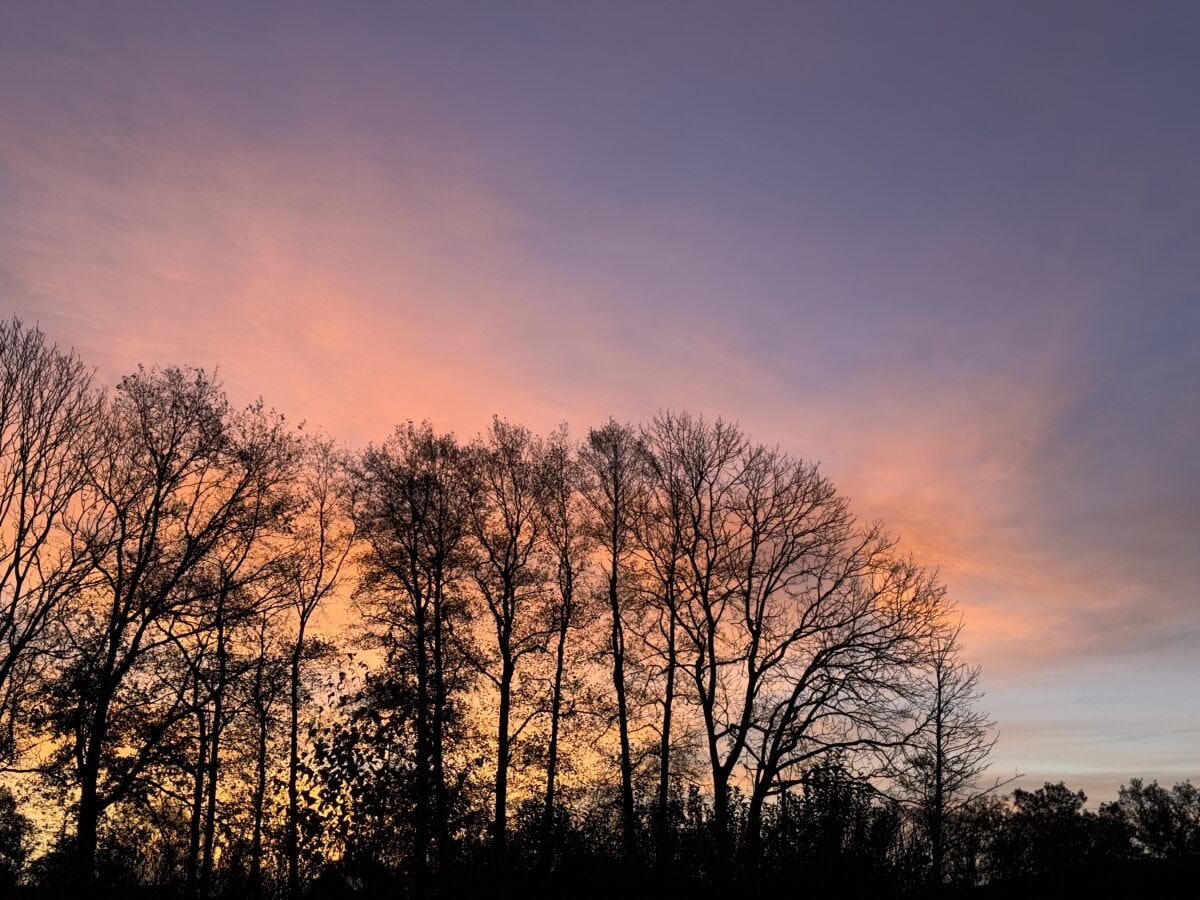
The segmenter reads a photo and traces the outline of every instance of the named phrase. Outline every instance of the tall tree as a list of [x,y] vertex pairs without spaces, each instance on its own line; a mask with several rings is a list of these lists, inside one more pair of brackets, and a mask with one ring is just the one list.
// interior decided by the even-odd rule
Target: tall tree
[[301,892],[299,823],[300,719],[304,688],[304,665],[309,647],[308,629],[317,611],[338,589],[343,572],[356,540],[355,520],[348,513],[353,504],[344,455],[331,440],[318,437],[309,440],[296,489],[292,537],[285,562],[292,587],[290,594],[294,630],[289,663],[289,715],[286,837],[287,895],[294,900]]
[[267,415],[262,427],[240,433],[232,428],[229,406],[215,379],[200,370],[142,370],[124,379],[105,413],[94,459],[90,459],[75,537],[87,549],[91,571],[87,589],[71,607],[64,667],[48,699],[47,724],[68,739],[56,767],[78,788],[75,843],[76,879],[87,884],[93,877],[98,823],[102,813],[132,792],[187,713],[187,681],[172,677],[169,656],[188,627],[186,612],[211,598],[211,583],[198,573],[224,539],[257,518],[263,493],[281,476],[279,448],[287,442],[282,422]]
[[635,428],[610,420],[604,427],[591,430],[581,456],[589,476],[587,497],[593,510],[597,542],[601,546],[606,579],[605,594],[609,615],[608,654],[610,658],[618,732],[622,837],[626,856],[632,858],[636,845],[637,823],[633,782],[634,770],[630,733],[627,621],[635,613],[631,606],[634,594],[628,584],[632,580],[631,559],[635,542],[636,523],[643,510],[646,486],[646,462],[644,449]]
[[281,610],[268,608],[259,611],[254,624],[250,651],[253,661],[251,680],[248,687],[253,739],[253,780],[251,790],[251,831],[249,853],[249,885],[251,896],[257,900],[264,895],[264,841],[267,807],[268,777],[273,737],[282,735],[282,730],[277,727],[276,710],[289,704],[290,696],[290,652],[284,644],[276,622]]
[[527,655],[544,652],[550,632],[544,612],[546,577],[537,554],[544,522],[539,513],[544,504],[545,483],[542,445],[526,429],[496,418],[487,434],[472,446],[469,485],[471,494],[470,529],[474,545],[473,578],[490,631],[487,652],[479,655],[478,669],[497,691],[496,746],[492,848],[497,864],[505,863],[507,839],[507,802],[513,743],[532,719],[528,714],[516,728],[512,726],[518,667]]
[[777,637],[768,642],[759,692],[760,706],[750,726],[754,738],[748,745],[755,763],[748,821],[749,836],[753,850],[766,798],[800,784],[806,766],[838,754],[855,754],[870,774],[886,772],[889,757],[908,745],[923,726],[921,667],[926,660],[929,637],[942,619],[944,593],[935,576],[910,560],[895,557],[893,543],[874,525],[852,530],[806,580],[808,585],[787,614],[770,628]]
[[411,724],[415,740],[415,801],[414,858],[418,887],[423,886],[430,840],[435,840],[440,868],[447,867],[451,854],[449,791],[446,775],[445,748],[449,706],[466,687],[463,669],[465,630],[469,610],[463,599],[469,519],[463,452],[452,435],[437,435],[428,422],[418,426],[408,423],[399,427],[386,443],[363,453],[359,474],[361,488],[355,510],[365,547],[360,562],[359,603],[392,667],[412,673],[415,700]]
[[677,688],[680,660],[680,607],[684,573],[684,537],[688,529],[686,498],[687,494],[682,477],[686,469],[677,455],[685,445],[678,431],[687,424],[673,413],[665,412],[655,417],[642,431],[642,441],[647,453],[649,485],[644,513],[637,521],[637,546],[646,559],[646,589],[650,596],[648,605],[653,611],[648,623],[647,643],[659,661],[662,688],[657,780],[654,819],[655,863],[659,869],[668,869],[672,860],[672,828],[670,808],[673,744]]
[[924,717],[924,726],[907,744],[898,758],[899,766],[892,774],[895,782],[916,805],[928,831],[932,864],[931,880],[939,889],[945,879],[946,825],[948,817],[963,804],[998,789],[1004,782],[996,781],[983,791],[977,790],[979,779],[987,767],[987,761],[995,742],[994,723],[977,705],[982,696],[979,686],[980,668],[968,665],[961,657],[961,638],[963,623],[961,618],[949,622],[929,635],[928,655],[923,668],[926,691],[918,706]]
[[555,599],[549,606],[550,626],[553,632],[553,665],[550,691],[549,728],[542,824],[542,861],[548,867],[552,859],[560,748],[560,731],[562,727],[568,645],[572,631],[580,626],[581,612],[587,600],[583,591],[583,581],[594,546],[594,529],[589,527],[585,470],[568,438],[565,427],[553,435],[546,449],[545,464],[545,488],[542,511],[548,560],[547,565],[553,572]]
[[[680,584],[675,622],[682,635],[680,657],[702,719],[705,738],[704,751],[711,775],[713,819],[720,868],[726,868],[732,852],[730,828],[730,780],[745,738],[723,719],[725,699],[730,696],[727,675],[743,657],[741,648],[728,642],[723,624],[734,589],[733,581],[740,538],[730,510],[746,440],[738,428],[719,419],[711,423],[698,416],[683,413],[661,415],[655,448],[657,480],[677,495],[669,501],[676,506],[671,515],[682,520]],[[731,737],[739,743],[731,750],[724,745]]]
[[15,715],[27,699],[36,675],[62,637],[50,634],[64,601],[77,594],[89,570],[84,546],[72,539],[69,525],[88,475],[88,456],[96,449],[95,434],[102,399],[92,384],[92,373],[73,352],[65,352],[48,342],[42,333],[14,318],[0,322],[0,762],[15,754]]
[[728,867],[734,843],[729,806],[732,780],[743,764],[752,771],[745,834],[750,855],[754,856],[767,797],[794,785],[804,766],[832,752],[899,746],[907,735],[913,694],[911,669],[922,661],[922,641],[934,627],[942,592],[920,568],[896,560],[878,527],[858,528],[845,501],[813,465],[749,441],[732,425],[681,414],[662,417],[655,470],[675,472],[671,479],[683,511],[684,597],[677,620],[684,635],[690,679],[703,722],[712,785],[714,825],[719,864]]
[[191,683],[191,703],[197,728],[193,784],[193,806],[185,884],[186,896],[211,896],[217,852],[217,829],[222,797],[220,788],[227,749],[232,728],[244,706],[245,683],[255,664],[239,645],[255,649],[254,626],[280,604],[285,592],[278,555],[295,507],[292,486],[302,460],[300,440],[278,430],[278,421],[258,404],[228,419],[231,441],[244,454],[270,454],[271,461],[263,460],[263,472],[270,474],[247,507],[239,528],[229,530],[197,569],[193,580],[201,586],[196,603],[180,611],[176,643]]

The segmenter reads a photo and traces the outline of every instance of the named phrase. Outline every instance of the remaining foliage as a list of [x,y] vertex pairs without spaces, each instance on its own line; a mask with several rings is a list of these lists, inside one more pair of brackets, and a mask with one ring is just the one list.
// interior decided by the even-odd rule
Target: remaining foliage
[[1190,781],[1179,783],[1168,789],[1160,787],[1156,780],[1147,784],[1141,779],[1132,779],[1129,784],[1120,788],[1117,802],[1102,807],[1101,812],[1124,821],[1131,830],[1135,844],[1151,857],[1163,859],[1186,857],[1200,857],[1200,792]]
[[0,888],[9,891],[14,888],[25,866],[30,850],[30,841],[33,830],[33,822],[20,811],[18,803],[12,792],[6,788],[0,788]]

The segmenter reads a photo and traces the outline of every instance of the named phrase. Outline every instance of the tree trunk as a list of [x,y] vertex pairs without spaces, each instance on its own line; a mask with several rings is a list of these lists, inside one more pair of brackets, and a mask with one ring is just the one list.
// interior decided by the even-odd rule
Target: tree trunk
[[733,855],[729,816],[729,794],[728,773],[722,768],[718,767],[713,770],[713,815],[715,850],[718,878],[725,879],[730,875]]
[[97,832],[99,812],[98,793],[98,766],[95,770],[88,764],[81,773],[81,789],[76,832],[75,879],[78,887],[90,887],[94,881],[97,841]]
[[[416,791],[414,815],[414,837],[413,860],[414,894],[424,896],[428,861],[431,765],[430,761],[428,655],[426,631],[426,600],[414,586],[413,594],[415,661],[417,688],[417,710],[414,722],[416,745]],[[415,570],[412,575],[415,586],[418,576]]]
[[493,838],[493,854],[497,865],[503,867],[506,863],[507,817],[507,783],[510,758],[510,744],[509,727],[511,700],[511,690],[514,668],[514,662],[505,651],[502,666],[502,672],[499,688],[499,698],[497,759]]
[[656,810],[656,866],[662,871],[669,867],[672,854],[670,812],[670,769],[672,716],[676,662],[675,655],[676,627],[673,600],[669,600],[670,619],[668,631],[666,673],[659,759],[659,777]]
[[444,664],[442,590],[439,578],[433,592],[433,704],[431,730],[432,745],[431,749],[434,792],[434,829],[437,845],[438,871],[444,874],[450,866],[449,801],[444,769],[444,747],[443,740],[446,699]]
[[300,894],[299,857],[299,806],[298,783],[299,757],[299,717],[301,666],[307,617],[301,614],[296,642],[292,655],[290,673],[290,699],[288,787],[287,786],[288,806],[286,844],[287,866],[287,895],[290,900],[297,900]]
[[620,755],[622,831],[624,853],[627,859],[633,857],[635,832],[635,816],[632,777],[632,762],[629,736],[628,715],[624,666],[625,656],[623,625],[618,587],[618,560],[617,535],[614,527],[608,594],[612,619],[611,650],[613,657],[613,669],[612,674],[617,707]]
[[76,834],[75,878],[78,886],[91,886],[94,881],[99,819],[101,808],[99,794],[99,776],[103,746],[107,733],[107,715],[112,696],[106,689],[101,695],[91,719],[90,728],[86,741],[83,764],[79,769],[80,793]]
[[942,674],[939,666],[937,674],[935,718],[935,779],[934,794],[931,815],[931,843],[933,870],[932,874],[936,891],[941,892],[944,875],[944,856],[943,833],[944,811],[944,770],[945,760],[943,726]]
[[198,749],[196,753],[190,816],[188,848],[185,866],[185,879],[184,896],[190,900],[196,896],[200,853],[204,798],[204,784],[208,742],[207,719],[204,708],[200,705],[198,686],[193,691],[193,702],[196,707]]
[[266,662],[265,622],[261,625],[259,653],[255,668],[254,691],[255,714],[257,719],[256,764],[256,779],[252,803],[252,833],[250,857],[250,888],[252,897],[257,899],[263,895],[262,872],[263,842],[263,824],[267,775],[268,710],[264,695],[265,689],[264,679]]
[[752,866],[756,866],[759,862],[761,851],[761,837],[762,817],[770,778],[763,776],[753,789],[748,803],[745,836],[745,849],[744,858]]
[[565,651],[569,626],[570,610],[570,600],[565,600],[558,630],[552,694],[550,735],[548,748],[547,773],[542,829],[542,868],[550,869],[553,851],[554,816],[559,734],[562,700],[562,687]]
[[200,896],[205,899],[211,895],[215,836],[217,796],[220,762],[220,740],[223,724],[224,706],[223,702],[227,678],[227,661],[225,640],[224,599],[223,594],[219,599],[216,652],[217,656],[217,681],[213,699],[213,719],[209,744],[209,752],[207,764],[207,794],[203,841],[202,863],[200,877]]

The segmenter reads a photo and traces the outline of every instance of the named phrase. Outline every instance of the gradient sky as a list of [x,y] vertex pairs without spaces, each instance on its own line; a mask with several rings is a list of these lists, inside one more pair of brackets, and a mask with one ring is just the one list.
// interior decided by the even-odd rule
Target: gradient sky
[[76,348],[111,380],[140,362],[218,366],[235,400],[256,397],[356,444],[382,438],[398,420],[421,417],[471,436],[496,412],[544,430],[566,419],[578,433],[608,416],[637,421],[668,405],[735,417],[754,436],[820,461],[865,518],[881,517],[923,561],[937,565],[967,614],[969,655],[983,666],[988,708],[1001,725],[996,770],[1065,780],[1103,799],[1128,777],[1200,778],[1200,23],[1197,3],[594,3],[64,4],[0,2],[0,304]]

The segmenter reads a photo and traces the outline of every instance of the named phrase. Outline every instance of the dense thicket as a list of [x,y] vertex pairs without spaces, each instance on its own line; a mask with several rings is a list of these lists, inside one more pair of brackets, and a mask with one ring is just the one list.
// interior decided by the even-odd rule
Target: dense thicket
[[847,893],[898,894],[1001,884],[1102,860],[1187,858],[1200,852],[1200,803],[1193,787],[1132,783],[1094,815],[1061,784],[997,800],[980,783],[993,737],[978,703],[978,672],[961,659],[960,621],[935,574],[901,552],[879,523],[861,523],[817,466],[752,440],[731,422],[669,411],[640,426],[608,421],[575,443],[564,428],[543,437],[501,418],[470,442],[408,422],[381,443],[357,452],[292,427],[261,404],[234,410],[211,374],[187,368],[140,370],[104,391],[81,361],[15,320],[0,325],[0,759],[8,775],[0,799],[0,882],[34,891],[141,889],[186,898],[354,893],[448,895],[485,883],[489,889],[580,885],[596,876],[711,889],[802,881]]

